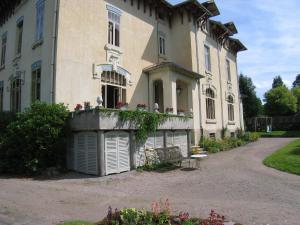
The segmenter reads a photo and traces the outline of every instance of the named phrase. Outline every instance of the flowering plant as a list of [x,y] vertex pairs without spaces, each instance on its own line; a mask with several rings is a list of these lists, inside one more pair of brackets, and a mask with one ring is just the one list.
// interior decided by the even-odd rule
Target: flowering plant
[[79,111],[83,108],[81,104],[77,104],[75,108],[74,109],[75,111]]
[[166,112],[173,112],[175,110],[172,108],[166,108]]
[[91,109],[91,107],[90,102],[84,102],[84,109],[87,110]]

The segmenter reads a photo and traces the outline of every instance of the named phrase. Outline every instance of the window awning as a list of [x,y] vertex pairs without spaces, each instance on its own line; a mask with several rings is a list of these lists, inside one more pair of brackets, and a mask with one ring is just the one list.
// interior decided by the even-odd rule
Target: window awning
[[129,72],[125,69],[120,66],[112,64],[101,64],[95,65],[94,63],[94,72],[93,70],[94,77],[101,77],[101,74],[104,72],[115,72],[125,77],[126,80],[128,84],[131,84],[131,73]]

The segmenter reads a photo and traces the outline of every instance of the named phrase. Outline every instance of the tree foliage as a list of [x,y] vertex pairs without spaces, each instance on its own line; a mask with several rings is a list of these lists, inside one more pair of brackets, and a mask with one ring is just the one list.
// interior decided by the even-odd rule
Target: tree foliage
[[288,88],[284,86],[279,86],[275,88],[273,88],[269,91],[265,93],[265,103],[266,101],[265,108],[265,113],[269,116],[283,116],[290,115],[295,113],[297,109],[297,100],[296,98]]
[[283,81],[281,77],[282,76],[276,76],[273,80],[272,88],[277,88],[278,87],[285,86]]
[[63,166],[65,161],[66,137],[67,128],[66,123],[69,113],[66,107],[61,104],[55,104],[49,105],[45,103],[37,102],[33,104],[23,112],[18,114],[16,120],[8,125],[5,133],[0,144],[0,172],[27,173],[38,173],[49,167],[58,167]]
[[297,101],[297,112],[300,112],[300,85],[299,87],[295,86],[297,87],[292,88],[292,90],[291,90],[293,95],[296,97]]
[[255,117],[261,114],[263,109],[261,100],[257,97],[255,90],[256,87],[254,85],[251,78],[243,75],[242,73],[239,78],[239,86],[243,104],[244,112],[244,118],[248,118]]
[[300,88],[300,75],[299,73],[296,77],[295,81],[293,83],[293,87],[296,88],[296,87]]

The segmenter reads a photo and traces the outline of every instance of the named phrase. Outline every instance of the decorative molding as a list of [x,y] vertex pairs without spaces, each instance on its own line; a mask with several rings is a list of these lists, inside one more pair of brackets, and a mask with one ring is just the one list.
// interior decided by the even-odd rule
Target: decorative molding
[[211,84],[207,83],[208,84],[203,84],[202,87],[202,94],[205,95],[206,95],[206,90],[210,88],[211,89],[214,91],[215,97],[216,99],[217,97],[217,90],[215,86]]
[[112,5],[108,4],[106,6],[107,10],[117,14],[121,16],[123,13],[124,12],[120,9]]

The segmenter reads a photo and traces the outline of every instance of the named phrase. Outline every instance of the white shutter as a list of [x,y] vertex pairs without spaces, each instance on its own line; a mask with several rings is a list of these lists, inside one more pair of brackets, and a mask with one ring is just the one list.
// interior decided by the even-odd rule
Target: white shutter
[[177,131],[175,132],[174,133],[174,145],[179,147],[181,151],[181,154],[184,156],[182,157],[186,157],[188,156],[187,141],[187,133],[184,131]]
[[96,133],[88,133],[86,134],[87,146],[87,169],[86,173],[96,175],[98,174],[97,167],[97,161],[98,163],[97,156],[97,137]]
[[129,134],[127,133],[120,133],[118,139],[118,158],[119,168],[119,172],[123,172],[131,170],[130,169],[130,165],[129,140]]
[[156,134],[155,141],[155,148],[163,148],[164,146],[164,133],[160,131],[161,132],[157,132]]
[[86,155],[86,149],[85,145],[86,145],[85,135],[82,133],[76,135],[77,137],[76,155],[76,170],[79,172],[85,173],[86,171],[87,164]]
[[166,134],[166,146],[168,147],[172,147],[174,145],[173,132],[167,131]]
[[118,173],[118,161],[117,152],[118,144],[118,140],[115,134],[113,133],[107,133],[105,136],[105,157],[106,171],[106,175],[112,174],[114,173]]

